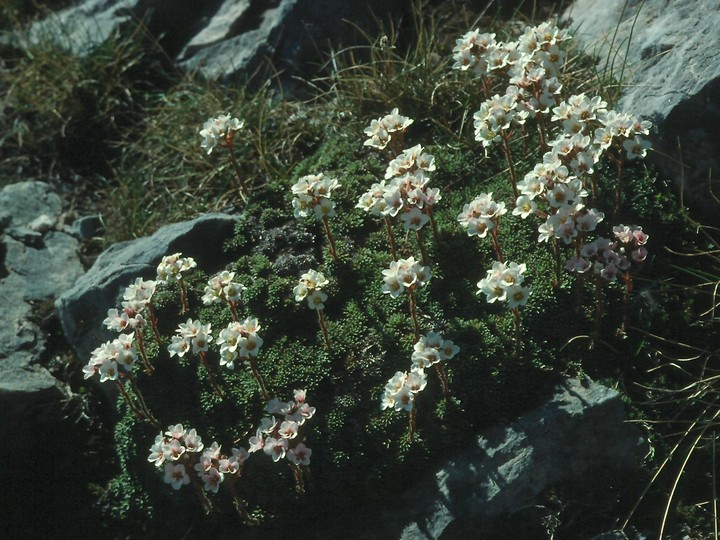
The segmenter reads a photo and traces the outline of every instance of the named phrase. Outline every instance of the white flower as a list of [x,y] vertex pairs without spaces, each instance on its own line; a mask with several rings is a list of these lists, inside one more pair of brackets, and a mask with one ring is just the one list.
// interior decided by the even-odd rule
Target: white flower
[[215,147],[220,143],[226,142],[227,138],[243,127],[245,124],[236,118],[231,117],[227,113],[214,118],[209,118],[204,124],[202,129],[199,133],[203,140],[200,146],[205,149],[209,155]]

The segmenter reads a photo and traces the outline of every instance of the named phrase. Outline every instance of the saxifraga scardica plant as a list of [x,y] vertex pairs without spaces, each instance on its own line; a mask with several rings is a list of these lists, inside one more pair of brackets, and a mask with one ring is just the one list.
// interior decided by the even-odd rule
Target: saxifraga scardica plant
[[[602,100],[573,96],[564,101],[557,85],[542,86],[544,52],[559,62],[542,44],[545,34],[556,35],[558,30],[548,25],[525,31],[519,46],[497,45],[494,55],[525,54],[480,77],[489,100],[475,115],[476,142],[456,138],[452,149],[440,133],[427,148],[388,144],[389,168],[369,159],[357,125],[357,143],[330,135],[317,154],[296,167],[293,178],[316,178],[320,169],[339,179],[333,182],[333,238],[325,228],[299,223],[317,240],[307,255],[329,286],[318,325],[297,302],[297,271],[279,264],[283,247],[257,249],[247,238],[268,235],[261,222],[270,215],[260,194],[249,199],[235,242],[241,254],[224,277],[211,278],[202,297],[200,277],[188,280],[187,289],[161,291],[156,308],[159,323],[169,334],[182,323],[173,351],[197,349],[201,362],[176,361],[160,346],[147,352],[154,374],[137,374],[148,408],[168,431],[138,420],[138,411],[123,405],[117,440],[125,471],[112,486],[107,500],[116,501],[118,514],[131,507],[135,516],[175,515],[178,530],[197,524],[207,530],[221,526],[173,489],[191,483],[192,472],[172,464],[173,447],[202,470],[195,485],[202,493],[222,488],[218,475],[243,473],[230,498],[212,505],[221,522],[238,511],[245,522],[308,525],[314,511],[349,509],[373,500],[378,487],[392,481],[396,492],[413,484],[409,470],[417,470],[471,439],[477,429],[512,416],[542,394],[559,375],[577,366],[577,348],[566,346],[594,320],[593,341],[609,340],[601,314],[612,301],[628,308],[631,260],[644,261],[646,236],[639,227],[615,225],[615,240],[599,240],[602,203],[621,210],[624,184],[621,173],[609,183],[596,166],[611,148],[613,164],[643,156],[645,124],[605,109]],[[269,398],[290,395],[302,387],[318,410],[305,436],[313,442],[313,475],[271,468],[273,459],[248,459],[246,452],[261,449],[273,458],[290,453],[283,440],[295,439],[284,415],[293,408]],[[207,339],[209,332],[242,324],[263,323],[262,354],[244,354],[250,369],[220,370],[238,360],[227,346],[253,334],[253,328]],[[399,120],[394,132],[404,135],[413,123],[395,109],[364,130],[370,141],[392,141],[387,118]],[[497,141],[509,170],[495,169],[487,176],[468,155],[493,151]],[[540,166],[514,156],[520,137],[538,148]],[[456,67],[464,67],[463,55],[488,54],[472,51],[477,32],[458,40]],[[503,217],[503,236],[496,236],[500,213],[489,211],[491,193],[514,211]],[[397,270],[417,258],[427,264],[431,281]],[[507,76],[521,85],[532,76],[532,81],[493,98],[492,89]],[[491,243],[475,243],[459,225],[490,231]],[[408,236],[433,219],[432,243]],[[201,325],[177,317],[177,303],[198,314]],[[381,228],[358,218],[358,206],[383,219]],[[410,309],[389,297],[404,289],[412,290]],[[287,193],[294,182],[287,179],[268,184],[271,192]],[[274,227],[291,222],[290,199],[284,197],[285,221],[273,214]],[[173,465],[158,476],[148,465],[149,447],[156,463]],[[195,440],[199,433],[204,441],[221,441],[204,455]],[[310,456],[304,443],[295,450],[299,468]],[[444,194],[426,188],[430,170]],[[438,378],[425,378],[420,371],[436,365]],[[533,281],[532,296],[523,283],[526,268]],[[443,186],[443,164],[455,179]],[[367,191],[373,175],[387,179]],[[331,244],[330,257],[323,254],[324,235]],[[624,276],[624,287],[612,283],[617,274]],[[530,118],[536,119],[537,135],[528,127]],[[625,315],[610,318],[620,326]],[[507,300],[510,311],[496,307]],[[517,308],[523,306],[522,329]],[[236,282],[232,295],[224,288]],[[475,299],[481,291],[489,302]]]

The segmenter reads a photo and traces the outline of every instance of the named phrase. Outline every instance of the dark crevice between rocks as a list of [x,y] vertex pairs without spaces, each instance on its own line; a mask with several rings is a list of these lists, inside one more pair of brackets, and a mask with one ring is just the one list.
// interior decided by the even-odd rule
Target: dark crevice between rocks
[[7,251],[6,246],[4,242],[0,242],[0,280],[5,278],[10,274],[6,267],[5,262]]

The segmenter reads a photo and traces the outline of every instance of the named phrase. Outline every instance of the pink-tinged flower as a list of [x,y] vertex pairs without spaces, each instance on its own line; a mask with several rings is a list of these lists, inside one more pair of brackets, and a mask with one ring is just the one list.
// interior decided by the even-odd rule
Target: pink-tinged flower
[[266,454],[271,456],[274,462],[276,462],[285,457],[288,447],[288,443],[287,439],[283,438],[278,439],[274,437],[268,437],[265,442],[263,450]]
[[173,439],[167,446],[167,457],[174,461],[178,460],[181,455],[185,453],[186,449],[177,439]]
[[287,420],[282,422],[279,429],[279,433],[281,437],[288,439],[292,439],[297,436],[298,428],[299,427],[298,423],[294,421],[289,421]]
[[147,460],[152,463],[159,467],[163,464],[167,456],[168,452],[166,446],[166,442],[161,432],[156,438],[154,443],[150,449],[150,453]]
[[299,404],[304,402],[306,398],[306,390],[304,389],[295,389],[294,392],[294,397],[295,401]]
[[647,258],[648,253],[647,249],[643,246],[639,246],[638,248],[632,251],[630,256],[635,262],[639,263],[643,261]]
[[310,406],[306,403],[302,403],[297,411],[300,415],[300,419],[299,421],[301,425],[304,421],[310,418],[315,414],[316,408]]
[[224,458],[219,460],[218,465],[218,469],[220,473],[225,474],[236,474],[239,470],[239,466],[236,461],[232,461],[228,458]]
[[249,440],[249,447],[248,451],[251,453],[255,452],[264,448],[265,444],[265,439],[262,430],[258,429],[255,436],[252,436]]
[[168,430],[165,434],[170,437],[174,439],[182,439],[185,435],[186,431],[182,424],[172,425],[168,426]]
[[204,453],[216,460],[220,458],[221,446],[214,440],[210,447],[206,447]]
[[223,476],[216,468],[212,467],[205,473],[201,476],[204,486],[205,491],[216,493],[218,492],[220,484],[223,480]]
[[199,452],[203,450],[204,446],[201,439],[197,434],[196,430],[193,428],[187,432],[184,438],[185,445],[188,452]]
[[210,470],[213,466],[213,457],[205,453],[199,457],[199,462],[194,465],[194,469],[198,474],[200,476]]
[[294,464],[300,466],[298,465],[308,466],[310,463],[310,458],[312,454],[312,450],[304,445],[303,443],[299,443],[296,447],[288,450],[287,455],[288,460]]
[[189,484],[190,479],[183,464],[179,464],[175,465],[168,463],[165,466],[165,473],[164,482],[170,484],[174,490],[179,490],[184,485]]

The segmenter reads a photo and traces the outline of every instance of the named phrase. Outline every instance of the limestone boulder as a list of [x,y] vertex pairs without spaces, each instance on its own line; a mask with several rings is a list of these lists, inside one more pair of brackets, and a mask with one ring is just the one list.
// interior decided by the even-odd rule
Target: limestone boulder
[[564,12],[564,19],[570,22],[573,35],[583,49],[597,57],[599,70],[620,79],[623,89],[618,105],[618,109],[652,120],[656,127],[653,153],[651,157],[664,173],[687,189],[688,202],[716,218],[717,208],[712,206],[709,188],[717,192],[720,169],[720,40],[720,0],[691,0],[680,2],[669,2],[665,0],[577,0]]

